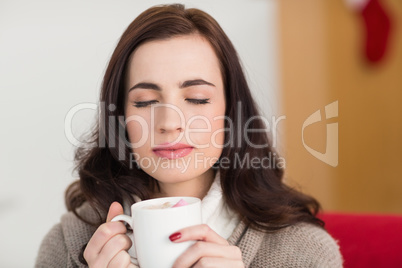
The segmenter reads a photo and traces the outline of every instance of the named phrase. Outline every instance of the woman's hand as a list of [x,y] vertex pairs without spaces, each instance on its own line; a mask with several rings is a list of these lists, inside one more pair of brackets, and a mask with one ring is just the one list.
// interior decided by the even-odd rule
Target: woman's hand
[[229,245],[229,243],[215,232],[206,224],[188,227],[180,230],[170,236],[170,240],[175,243],[178,243],[190,240],[199,240],[183,253],[175,262],[173,266],[174,268],[179,267],[196,267],[194,268],[203,267],[226,267],[235,268],[239,267],[243,268],[244,264],[242,260],[242,255],[240,250],[238,247]]
[[114,217],[123,213],[123,208],[119,203],[115,202],[110,205],[106,223],[100,225],[91,238],[84,252],[84,257],[87,262],[89,267],[106,267],[136,267],[131,261],[130,257],[127,251],[131,246],[132,243],[130,239],[126,234],[126,226],[121,222],[110,222]]

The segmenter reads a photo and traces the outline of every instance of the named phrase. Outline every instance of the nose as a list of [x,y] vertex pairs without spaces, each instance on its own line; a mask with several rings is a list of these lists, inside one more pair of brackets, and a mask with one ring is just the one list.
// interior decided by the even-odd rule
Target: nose
[[163,133],[180,132],[184,131],[185,119],[183,112],[177,106],[169,104],[162,104],[155,108],[155,113],[154,117],[155,123],[155,131],[159,133]]

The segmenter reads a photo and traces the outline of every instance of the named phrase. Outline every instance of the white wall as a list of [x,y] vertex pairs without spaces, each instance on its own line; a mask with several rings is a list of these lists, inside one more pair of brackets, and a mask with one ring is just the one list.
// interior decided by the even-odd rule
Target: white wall
[[[128,25],[140,12],[153,5],[168,2],[158,1],[119,1],[93,0],[89,1],[1,0],[0,8],[0,176],[0,267],[32,267],[42,238],[66,210],[64,206],[64,190],[74,179],[72,172],[72,163],[74,148],[68,141],[64,133],[64,118],[72,107],[83,102],[96,103],[105,66],[120,35]],[[190,6],[201,8],[215,17],[230,37],[238,50],[249,75],[250,84],[266,114],[276,113],[278,100],[278,87],[276,41],[276,0],[246,0],[226,1],[204,0],[200,1],[183,1]],[[94,113],[89,110],[76,115],[73,126],[76,134],[83,133],[92,122]]]

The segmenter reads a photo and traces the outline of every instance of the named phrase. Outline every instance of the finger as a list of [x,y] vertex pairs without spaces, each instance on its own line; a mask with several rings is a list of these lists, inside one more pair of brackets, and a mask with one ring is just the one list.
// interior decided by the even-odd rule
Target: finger
[[178,258],[175,262],[174,267],[189,267],[206,257],[223,258],[221,259],[241,261],[242,257],[241,252],[239,248],[235,246],[226,246],[208,242],[204,242],[198,241],[188,249],[180,256]]
[[107,215],[107,219],[106,222],[110,222],[113,218],[119,215],[124,214],[123,208],[120,203],[116,202],[113,202],[110,207]]
[[231,268],[243,268],[245,267],[243,261],[239,260],[230,260],[221,258],[213,257],[203,257],[191,268],[200,268],[205,267],[214,268],[212,267],[222,268],[226,267]]
[[89,263],[93,260],[97,258],[105,244],[114,236],[118,234],[125,234],[127,230],[125,226],[122,222],[110,222],[101,225],[95,232],[91,238],[84,252],[84,256],[85,260]]
[[219,235],[214,231],[207,225],[205,224],[201,224],[203,225],[195,225],[190,227],[184,228],[173,234],[168,238],[173,242],[180,242],[192,240],[196,240],[215,243],[222,245],[229,245],[229,243],[224,238]]
[[121,251],[120,251],[112,258],[107,267],[109,268],[118,267],[130,267],[131,262],[131,258],[127,251],[123,250]]
[[[128,236],[124,234],[119,234],[114,236],[104,245],[104,246],[98,256],[97,261],[99,263],[103,263],[108,264],[120,251],[124,251],[125,253],[131,246],[131,241],[129,237],[128,239]],[[117,266],[120,267],[122,266]]]

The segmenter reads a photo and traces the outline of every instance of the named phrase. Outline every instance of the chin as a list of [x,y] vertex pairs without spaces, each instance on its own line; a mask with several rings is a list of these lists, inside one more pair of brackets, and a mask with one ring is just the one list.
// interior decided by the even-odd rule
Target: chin
[[188,181],[196,178],[203,175],[207,170],[196,170],[188,168],[189,169],[167,168],[160,168],[151,173],[146,172],[149,174],[156,180],[159,182],[164,183],[179,183]]

